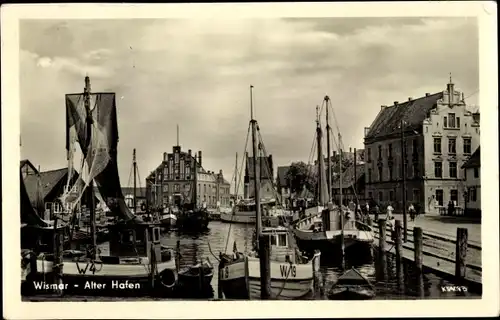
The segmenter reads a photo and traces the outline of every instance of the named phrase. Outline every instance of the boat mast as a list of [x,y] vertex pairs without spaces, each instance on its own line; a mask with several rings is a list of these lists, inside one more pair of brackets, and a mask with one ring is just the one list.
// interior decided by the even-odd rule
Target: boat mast
[[257,165],[258,144],[256,131],[257,129],[257,121],[253,117],[253,84],[250,87],[250,98],[251,118],[250,122],[252,130],[252,144],[253,158],[254,188],[254,192],[256,212],[256,235],[258,240],[260,236],[262,228],[262,221],[260,201],[260,174],[258,174]]
[[342,148],[342,144],[341,135],[339,131],[338,135],[339,151],[339,191],[340,203],[341,225],[341,239],[342,261],[342,265],[344,266],[345,247],[344,234],[344,213],[342,205],[342,200],[343,202],[342,195],[342,157],[343,153]]
[[238,192],[238,188],[237,184],[238,178],[238,154],[236,151],[235,168],[235,175],[234,173],[235,179],[235,187],[234,185],[235,200],[236,202]]
[[[87,203],[89,208],[90,218],[91,245],[92,247],[91,255],[91,259],[96,259],[96,221],[94,203],[93,180],[91,180],[87,189]],[[85,157],[89,156],[92,134],[92,128],[93,120],[90,108],[90,97],[91,91],[90,80],[88,76],[85,77],[84,100],[84,104],[86,112],[86,126],[87,136]],[[89,172],[90,174],[90,167]]]
[[[316,130],[317,134],[316,133],[317,143],[317,159],[318,181],[318,202],[322,202],[322,188],[323,184],[322,177],[323,176],[321,163],[322,151],[322,134],[320,122],[319,110],[319,106],[316,106],[316,116],[317,116],[316,120],[317,126]],[[325,205],[322,203],[318,203],[318,205]]]
[[331,180],[332,176],[331,167],[331,152],[330,147],[331,147],[330,139],[330,135],[329,114],[329,96],[325,96],[324,101],[325,99],[326,109],[326,120],[327,142],[327,172],[328,178],[327,176],[328,194],[328,201],[331,201],[332,186],[332,182]]
[[136,198],[136,174],[137,170],[136,155],[136,150],[134,147],[133,152],[133,173],[134,177],[133,182],[134,183],[133,188],[133,202],[134,214],[135,214],[137,209]]

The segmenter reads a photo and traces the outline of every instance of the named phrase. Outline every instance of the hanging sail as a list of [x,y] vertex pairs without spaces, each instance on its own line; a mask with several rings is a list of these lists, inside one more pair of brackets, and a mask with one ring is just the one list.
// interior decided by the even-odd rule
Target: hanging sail
[[[79,201],[85,189],[93,179],[94,180],[102,197],[110,211],[116,216],[124,220],[139,220],[126,206],[120,185],[117,164],[117,153],[118,135],[115,93],[92,93],[90,97],[91,114],[93,120],[90,145],[87,152],[86,143],[87,139],[86,130],[86,114],[84,102],[84,94],[66,94],[66,112],[67,126],[66,145],[68,152],[71,147],[72,134],[76,134],[76,139],[84,152],[85,166],[73,189],[75,190]],[[73,203],[77,200],[68,198],[67,201]]]

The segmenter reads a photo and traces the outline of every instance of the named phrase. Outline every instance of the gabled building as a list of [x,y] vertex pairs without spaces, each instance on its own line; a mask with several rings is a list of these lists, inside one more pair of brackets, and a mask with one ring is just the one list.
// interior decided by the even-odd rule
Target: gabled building
[[23,178],[25,178],[27,175],[38,174],[38,170],[35,167],[29,160],[25,159],[20,161],[20,169],[22,173]]
[[277,190],[281,198],[283,204],[284,202],[285,204],[285,200],[290,198],[291,196],[291,189],[288,183],[286,178],[288,171],[290,168],[290,166],[278,166],[277,169],[277,175],[276,184]]
[[[202,166],[202,151],[198,151],[198,155],[192,153],[191,148],[187,152],[182,150],[180,145],[173,146],[172,153],[164,152],[162,161],[158,166],[146,179],[146,197],[149,205],[154,206],[174,205],[179,205],[183,203],[195,203],[200,207],[204,202],[209,207],[215,207],[219,204],[226,203],[229,205],[230,193],[230,183],[225,180],[223,176],[222,170],[217,174],[212,171],[205,170]],[[196,199],[192,199],[195,193],[193,191],[196,186]]]
[[480,170],[481,166],[480,152],[480,148],[479,146],[467,161],[462,167],[465,171],[465,185],[466,189],[465,206],[465,214],[473,216],[481,216],[481,174]]
[[340,203],[340,186],[342,185],[342,201],[344,205],[347,205],[350,201],[363,200],[365,199],[365,179],[364,164],[357,163],[359,164],[349,166],[342,174],[342,184],[340,184],[340,179],[338,175],[336,177],[332,182],[332,198],[336,204]]
[[[68,178],[68,168],[64,168],[53,170],[40,172],[38,178],[38,174],[29,174],[24,177],[24,181],[27,193],[31,203],[35,208],[37,205],[39,191],[45,206],[44,216],[41,218],[48,219],[52,219],[49,215],[51,209],[55,212],[63,211],[60,205],[56,200],[64,193]],[[72,177],[70,184],[73,185],[78,177],[78,173],[75,172]]]
[[[451,79],[445,90],[432,94],[427,93],[422,97],[415,99],[409,98],[404,102],[395,101],[392,106],[383,106],[371,126],[365,129],[365,162],[366,198],[372,198],[383,206],[389,203],[398,211],[402,210],[403,165],[405,169],[407,206],[410,202],[420,205],[422,211],[429,213],[436,213],[451,200],[460,208],[464,208],[464,172],[460,169],[480,143],[480,135],[479,116],[467,110],[463,93],[456,91]],[[405,156],[403,161],[403,149]]]

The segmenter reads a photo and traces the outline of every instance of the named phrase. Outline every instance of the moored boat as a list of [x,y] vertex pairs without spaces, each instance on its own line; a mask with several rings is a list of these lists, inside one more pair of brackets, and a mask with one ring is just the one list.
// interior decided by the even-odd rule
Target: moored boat
[[370,281],[363,276],[359,271],[354,268],[352,268],[339,277],[336,283],[332,287],[328,293],[328,298],[332,300],[366,300],[371,299],[376,296],[375,290]]
[[213,266],[208,258],[207,258],[193,266],[188,266],[179,270],[178,274],[179,280],[179,285],[181,288],[181,290],[190,290],[194,292],[204,292],[211,288],[211,282],[213,278]]

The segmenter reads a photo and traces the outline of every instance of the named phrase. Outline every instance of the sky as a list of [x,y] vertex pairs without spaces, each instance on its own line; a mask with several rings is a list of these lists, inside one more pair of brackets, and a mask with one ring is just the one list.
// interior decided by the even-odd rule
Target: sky
[[[316,106],[322,104],[325,95],[329,96],[338,125],[333,133],[341,132],[345,148],[363,148],[364,127],[369,127],[382,106],[444,90],[451,74],[457,90],[464,92],[468,104],[478,106],[479,75],[478,28],[476,18],[299,18],[276,19],[257,19],[212,20],[204,19],[50,20],[23,20],[20,24],[21,159],[28,159],[42,170],[58,169],[67,166],[65,143],[65,93],[83,92],[85,74],[89,75],[93,91],[116,93],[119,131],[118,166],[122,186],[129,186],[133,149],[137,148],[137,160],[142,186],[147,175],[159,165],[164,152],[171,152],[176,142],[176,125],[179,124],[179,140],[183,149],[202,150],[204,169],[217,172],[223,170],[226,180],[232,180],[236,153],[243,155],[250,117],[250,101],[249,86],[253,84],[253,105],[266,150],[273,155],[275,167],[309,159],[315,128]],[[251,144],[246,149],[251,154]]]

